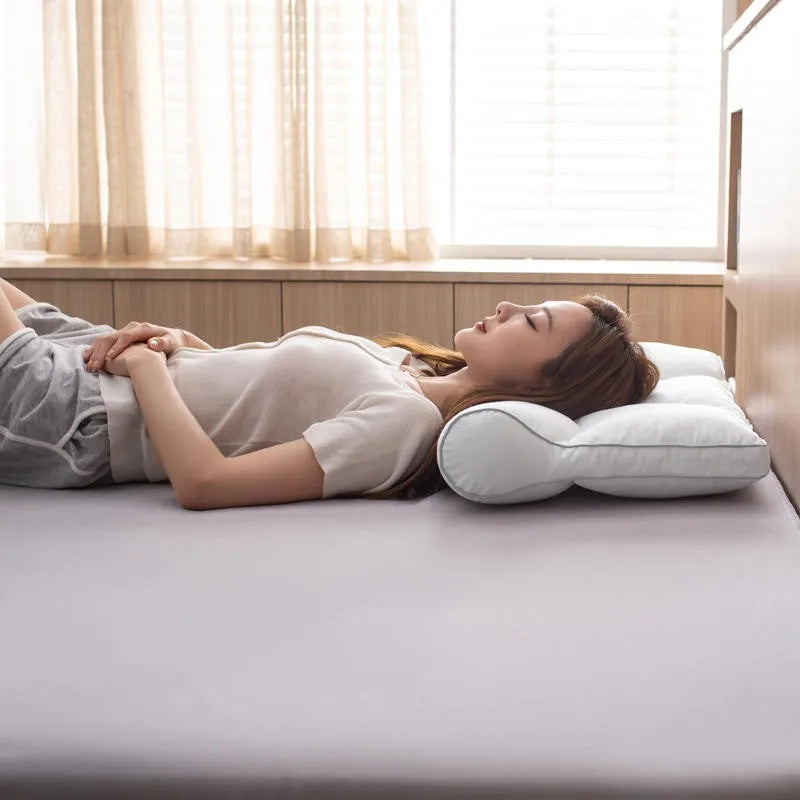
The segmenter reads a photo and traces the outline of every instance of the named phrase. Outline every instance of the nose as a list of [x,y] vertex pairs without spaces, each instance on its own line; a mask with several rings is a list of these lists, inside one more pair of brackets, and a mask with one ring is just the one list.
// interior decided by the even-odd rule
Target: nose
[[496,313],[498,318],[502,315],[506,315],[517,306],[509,301],[505,300],[506,301],[502,301],[498,304]]

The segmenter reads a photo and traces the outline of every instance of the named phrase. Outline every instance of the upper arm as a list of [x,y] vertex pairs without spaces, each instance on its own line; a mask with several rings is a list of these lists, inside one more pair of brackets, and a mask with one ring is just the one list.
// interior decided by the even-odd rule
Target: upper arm
[[432,432],[430,402],[414,392],[399,394],[385,391],[362,394],[335,417],[311,424],[302,434],[312,447],[325,475],[325,497],[356,496],[361,497],[388,488],[403,478],[411,466],[420,462],[420,450],[429,445]]
[[317,460],[311,447],[305,439],[301,438],[242,455],[222,459],[197,487],[190,501],[183,504],[186,509],[201,510],[242,506],[276,504],[322,498],[324,473]]

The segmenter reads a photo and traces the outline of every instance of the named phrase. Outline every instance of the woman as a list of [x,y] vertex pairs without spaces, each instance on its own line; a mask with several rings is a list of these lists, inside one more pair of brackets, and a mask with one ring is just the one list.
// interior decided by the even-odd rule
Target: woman
[[413,498],[426,496],[445,486],[436,462],[437,437],[448,420],[471,405],[504,400],[527,401],[545,405],[575,419],[594,411],[643,401],[660,378],[657,367],[631,337],[631,319],[616,304],[598,295],[526,306],[501,301],[494,316],[455,333],[455,351],[400,333],[369,338],[345,334],[318,325],[293,330],[271,343],[251,342],[217,350],[188,331],[133,321],[120,330],[66,315],[51,303],[39,302],[0,278],[0,483],[47,488],[67,488],[139,481],[170,481],[183,508],[201,509],[268,504],[328,497]]

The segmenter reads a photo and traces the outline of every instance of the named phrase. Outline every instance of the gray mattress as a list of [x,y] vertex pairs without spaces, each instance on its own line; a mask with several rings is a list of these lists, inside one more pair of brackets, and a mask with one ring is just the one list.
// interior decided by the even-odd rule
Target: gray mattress
[[70,491],[0,488],[0,798],[80,797],[497,798],[800,797],[800,524],[774,473],[745,489],[721,496],[664,500],[615,499],[575,487],[552,500],[516,506],[475,505],[447,489],[421,501],[330,500],[203,512],[181,511],[168,484],[129,484]]

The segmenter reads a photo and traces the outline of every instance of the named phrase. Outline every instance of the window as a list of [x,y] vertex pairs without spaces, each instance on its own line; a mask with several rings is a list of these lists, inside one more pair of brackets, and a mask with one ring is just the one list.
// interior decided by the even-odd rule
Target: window
[[424,16],[422,54],[430,61],[428,111],[432,134],[436,230],[442,256],[496,256],[519,257],[722,259],[722,157],[724,153],[723,96],[723,0],[608,0],[602,3],[585,0],[440,0],[420,8]]
[[[435,234],[443,257],[634,258],[722,260],[725,133],[725,58],[721,38],[736,17],[736,0],[430,0],[417,0],[423,68]],[[197,147],[196,123],[189,119],[185,98],[194,92],[201,108],[220,108],[213,124],[203,123],[204,175],[224,188],[231,173],[251,161],[258,180],[240,183],[239,208],[251,205],[264,230],[286,202],[273,199],[275,102],[273,95],[275,3],[234,3],[228,31],[222,0],[198,4],[197,27],[187,32],[184,2],[143,0],[135,4],[136,13],[150,18],[163,7],[164,46],[142,59],[140,91],[150,98],[143,110],[144,152],[151,219],[162,219],[163,197],[182,201],[165,223],[171,227],[187,226],[198,195],[186,162],[186,141]],[[44,219],[63,225],[72,222],[66,191],[45,182],[47,157],[54,158],[53,129],[74,137],[76,106],[57,105],[67,127],[44,127],[43,9],[70,15],[57,3],[15,3],[0,15],[0,40],[6,44],[6,62],[26,67],[0,86],[0,120],[14,120],[0,128],[0,219],[5,219],[6,194],[13,186],[16,223]],[[246,13],[256,42],[251,84],[243,80],[247,51],[238,46],[228,64],[215,44],[217,34],[244,41]],[[245,138],[234,141],[236,157],[231,160],[230,117],[254,119],[256,146],[248,153]],[[201,195],[218,213],[214,224],[229,228],[233,198],[223,189]],[[181,45],[188,35],[203,43],[208,57],[190,64]],[[225,105],[216,93],[226,81],[234,87],[233,101]],[[100,160],[101,209],[107,209],[105,162]],[[66,149],[73,153],[72,175],[79,169],[77,140]],[[163,124],[168,134],[166,149],[159,136]],[[344,14],[348,6],[334,2],[335,13]],[[235,226],[246,228],[253,220],[236,219]],[[163,65],[163,86],[155,66]],[[6,22],[15,19],[14,36]]]

